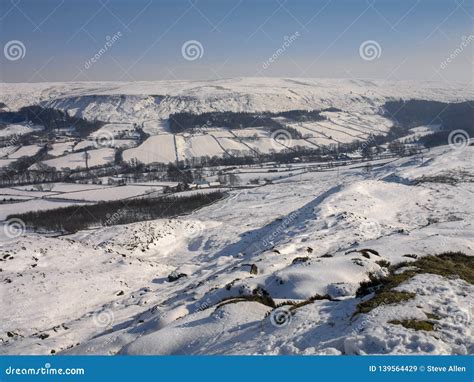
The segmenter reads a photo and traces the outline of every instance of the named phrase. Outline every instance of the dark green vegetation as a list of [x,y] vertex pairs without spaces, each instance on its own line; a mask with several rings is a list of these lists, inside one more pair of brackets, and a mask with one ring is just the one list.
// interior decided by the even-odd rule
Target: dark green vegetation
[[409,329],[417,330],[432,331],[434,330],[434,323],[430,321],[424,320],[418,320],[412,319],[410,320],[394,320],[388,321],[388,323],[397,325],[401,325],[406,328]]
[[386,268],[388,268],[390,266],[390,262],[386,260],[382,259],[382,260],[375,261],[375,263],[381,267]]
[[130,223],[161,218],[167,218],[185,214],[212,203],[224,197],[224,192],[213,192],[205,194],[196,194],[189,196],[182,196],[134,199],[104,202],[82,206],[73,206],[43,211],[39,211],[10,215],[6,219],[18,218],[25,222],[26,226],[36,231],[72,232],[98,225],[105,226]]
[[467,171],[459,170],[461,171],[453,171],[449,173],[441,175],[431,176],[422,176],[419,178],[413,180],[411,184],[416,185],[427,183],[433,183],[444,184],[455,185],[461,182],[466,183],[470,182],[474,182],[474,176]]
[[474,118],[474,106],[473,102],[452,103],[412,99],[407,101],[388,101],[383,106],[386,112],[386,117],[394,119],[406,128],[412,128],[417,126],[435,124],[440,124],[446,129],[452,130],[455,129],[472,129],[472,121]]
[[433,320],[437,320],[441,319],[441,317],[435,314],[427,312],[425,312],[425,316],[426,315],[428,319]]
[[446,277],[458,277],[471,284],[474,284],[474,257],[465,255],[465,254],[458,252],[448,252],[435,256],[428,256],[419,258],[417,261],[406,264],[399,264],[397,268],[407,265],[418,267],[419,270],[407,271],[402,274],[409,273],[413,273],[413,275],[423,273],[428,273],[435,274]]
[[367,313],[379,306],[382,305],[396,304],[410,299],[415,297],[415,293],[400,291],[395,291],[388,288],[382,288],[382,290],[378,291],[372,298],[366,301],[359,303],[356,310],[355,314],[362,313]]
[[213,112],[198,114],[194,114],[185,112],[172,114],[170,115],[169,124],[171,132],[176,133],[185,132],[189,132],[195,129],[214,127],[224,127],[230,129],[240,129],[256,127],[263,127],[272,131],[280,129],[286,130],[291,134],[293,138],[301,138],[301,134],[296,130],[285,126],[279,122],[275,118],[281,117],[300,122],[305,121],[315,121],[327,119],[319,113],[320,111],[293,110],[279,113],[272,113],[268,112],[262,113],[238,112]]
[[416,100],[401,101],[387,101],[383,107],[386,112],[385,116],[394,120],[405,130],[418,126],[427,125],[441,125],[441,131],[422,137],[419,142],[426,147],[432,147],[440,145],[444,145],[448,143],[448,137],[450,132],[457,129],[461,129],[467,132],[471,138],[474,136],[474,126],[472,122],[474,119],[474,102],[448,103],[434,101]]
[[[434,274],[446,277],[457,277],[462,279],[471,284],[474,284],[474,257],[458,252],[449,252],[438,255],[422,257],[414,261],[401,263],[389,268],[390,274],[384,278],[377,278],[372,275],[369,275],[370,280],[361,284],[356,294],[357,297],[363,297],[371,293],[374,293],[373,297],[358,304],[355,314],[369,312],[380,305],[398,303],[415,297],[415,293],[393,290],[398,286],[407,281],[416,275],[425,273]],[[408,269],[403,270],[404,266]]]
[[72,129],[80,137],[85,138],[91,133],[97,130],[106,123],[98,121],[89,121],[81,118],[69,116],[69,114],[57,109],[45,108],[36,105],[23,107],[17,111],[0,111],[0,121],[7,123],[24,123],[29,122],[35,125],[39,125],[44,126],[44,130],[42,134],[48,133],[58,129]]

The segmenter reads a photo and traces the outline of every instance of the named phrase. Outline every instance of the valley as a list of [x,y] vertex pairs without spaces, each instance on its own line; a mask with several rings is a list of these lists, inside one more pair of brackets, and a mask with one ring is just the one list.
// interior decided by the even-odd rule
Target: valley
[[172,81],[141,83],[0,84],[0,221],[0,297],[0,354],[298,354],[302,355],[425,354],[473,354],[474,344],[472,335],[474,178],[472,132],[474,94],[468,85],[410,81],[390,82],[360,80],[240,78],[214,81]]

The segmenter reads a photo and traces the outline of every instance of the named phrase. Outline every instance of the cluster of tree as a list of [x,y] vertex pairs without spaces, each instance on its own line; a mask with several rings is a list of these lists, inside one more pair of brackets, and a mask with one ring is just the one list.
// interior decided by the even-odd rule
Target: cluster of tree
[[67,128],[73,128],[77,135],[85,139],[91,133],[97,130],[106,123],[99,121],[89,121],[82,118],[71,116],[67,113],[57,109],[49,108],[44,108],[40,106],[35,105],[23,107],[17,111],[0,111],[0,121],[7,123],[30,123],[44,126],[44,134],[58,129]]
[[79,206],[72,206],[43,211],[34,211],[21,214],[10,215],[6,219],[18,218],[25,222],[26,226],[36,231],[73,232],[95,226],[101,225],[105,226],[131,223],[139,221],[173,217],[189,213],[199,208],[212,203],[224,197],[224,193],[220,192],[198,193],[188,196],[165,196],[157,198],[145,198],[129,200],[125,203],[120,201],[103,202],[91,205]]
[[441,125],[443,130],[468,129],[472,129],[474,117],[474,109],[471,102],[449,103],[435,101],[417,100],[408,100],[406,101],[401,100],[386,102],[383,107],[386,116],[396,121],[402,126],[407,129],[423,125],[437,124]]
[[[112,165],[95,166],[88,169],[74,169],[64,168],[60,170],[46,165],[41,161],[47,157],[45,148],[33,157],[27,157],[21,158],[11,164],[6,168],[0,170],[0,185],[5,187],[7,186],[31,184],[42,182],[85,182],[101,178],[121,176],[128,181],[145,181],[168,180],[167,173],[168,164],[160,163],[155,163],[146,165],[140,161],[134,160],[128,162],[124,162],[119,159],[120,163]],[[34,163],[36,163],[35,169],[28,169]],[[183,164],[180,168],[184,168]]]
[[142,126],[137,126],[139,125],[134,124],[136,133],[137,133],[138,137],[138,144],[139,144],[143,143],[146,139],[150,137],[150,134],[149,134],[144,131]]
[[169,126],[172,133],[179,133],[189,131],[198,128],[204,128],[213,126],[224,127],[224,126],[230,129],[239,129],[248,127],[271,126],[279,126],[281,125],[263,114],[259,114],[242,112],[217,112],[196,114],[185,112],[171,114],[169,118]]
[[211,112],[199,114],[195,114],[186,112],[171,114],[169,118],[169,125],[171,132],[175,133],[190,132],[196,129],[214,126],[221,127],[225,127],[229,129],[239,129],[257,127],[264,127],[270,131],[282,129],[287,130],[293,138],[301,138],[301,134],[295,129],[283,125],[275,118],[282,117],[295,121],[315,121],[327,119],[319,111],[313,110],[293,110],[277,113],[266,112],[262,113],[238,112]]
[[[448,145],[449,141],[450,130],[443,130],[419,138],[418,143],[428,148],[434,147],[442,145]],[[474,124],[473,126],[463,129],[470,137],[474,137]]]
[[36,163],[41,161],[47,153],[47,147],[45,144],[35,155],[29,156],[24,156],[11,163],[9,166],[1,170],[0,175],[0,182],[3,184],[10,185],[16,178],[20,177],[24,174],[28,173],[29,167]]
[[175,181],[183,183],[192,183],[194,179],[192,171],[188,169],[181,169],[177,166],[174,164],[169,163],[167,170],[167,176],[168,180],[173,181]]
[[3,187],[32,184],[46,182],[55,182],[62,181],[64,177],[59,177],[56,171],[37,171],[27,171],[18,173],[11,170],[10,168],[0,170],[0,186]]
[[451,103],[447,103],[435,101],[417,100],[405,100],[386,102],[383,107],[386,116],[393,119],[405,131],[411,128],[423,125],[441,125],[441,129],[435,133],[418,138],[418,143],[428,148],[447,144],[450,131],[458,129],[464,130],[470,137],[474,136],[474,126],[472,122],[474,119],[474,109],[471,102]]
[[276,113],[276,116],[282,117],[295,121],[299,122],[310,121],[317,121],[324,120],[327,118],[322,115],[321,116],[321,111],[313,110],[308,111],[306,110],[289,110],[291,111],[279,112],[281,113]]

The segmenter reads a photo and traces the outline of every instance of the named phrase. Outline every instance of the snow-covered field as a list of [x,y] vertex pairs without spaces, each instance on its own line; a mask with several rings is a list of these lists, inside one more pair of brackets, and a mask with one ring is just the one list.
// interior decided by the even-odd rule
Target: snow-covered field
[[[69,154],[55,158],[43,161],[43,163],[51,167],[58,169],[70,168],[71,169],[82,168],[86,167],[85,152],[78,152]],[[88,155],[88,167],[100,166],[114,161],[114,150],[110,148],[102,148],[98,149],[94,149],[87,151]]]
[[285,150],[287,146],[285,146],[277,140],[270,138],[260,138],[257,140],[244,140],[245,144],[247,145],[257,152],[265,154],[272,152],[279,152]]
[[[170,182],[142,182],[123,186],[113,185],[84,184],[64,183],[51,183],[43,185],[32,186],[21,186],[5,188],[0,188],[0,200],[8,201],[13,199],[14,203],[6,203],[0,206],[0,220],[5,220],[10,214],[27,212],[37,210],[47,210],[60,207],[76,205],[79,206],[87,203],[105,201],[123,200],[142,197],[155,196],[161,194],[164,186],[174,186],[178,183]],[[0,232],[0,243],[5,237],[5,232]]]
[[[0,137],[3,138],[7,138],[12,137],[18,135],[23,135],[36,131],[38,131],[44,129],[40,126],[34,126],[19,124],[10,124],[4,128],[0,129]],[[2,84],[0,84],[0,87],[2,87]]]
[[[10,110],[34,104],[67,111],[70,115],[108,123],[74,146],[74,151],[86,148],[94,149],[99,141],[104,141],[108,147],[127,147],[123,157],[127,161],[136,159],[147,164],[154,162],[166,163],[208,156],[263,154],[301,147],[312,148],[367,139],[370,134],[386,134],[394,122],[380,115],[381,107],[386,101],[404,99],[418,99],[457,102],[474,99],[473,89],[465,84],[452,83],[332,79],[236,78],[210,82],[192,81],[170,81],[121,83],[101,82],[96,83],[16,84],[0,84],[0,101],[6,104]],[[280,122],[297,130],[306,140],[289,143],[287,148],[271,139],[269,132],[262,128],[250,128],[229,131],[227,126],[210,126],[191,133],[171,135],[168,120],[170,114],[181,112],[200,113],[218,111],[248,112],[297,110],[322,110],[329,107],[338,108],[343,111],[327,111],[322,113],[328,120],[296,123],[280,117]],[[55,143],[49,153],[53,158],[44,162],[58,169],[84,167],[82,153],[71,153],[70,143]],[[25,134],[38,127],[9,125],[0,130],[0,137],[8,137],[14,134]],[[90,166],[111,163],[110,158],[93,155]],[[136,148],[137,129],[151,136]],[[0,165],[6,168],[12,161],[2,161]]]
[[7,167],[19,159],[23,157],[28,157],[33,156],[38,153],[42,146],[36,145],[27,145],[25,146],[7,146],[0,149],[0,168]]
[[75,146],[75,142],[73,141],[67,141],[65,142],[53,143],[50,150],[48,150],[48,154],[54,157],[57,157],[62,155],[68,152],[72,151],[73,147]]
[[145,133],[152,135],[156,135],[161,134],[168,131],[168,121],[169,120],[166,119],[162,120],[155,120],[145,121],[143,124],[143,129]]
[[220,145],[226,152],[230,154],[235,153],[246,155],[250,155],[251,151],[248,146],[247,146],[236,139],[232,139],[231,137],[218,137],[214,134],[213,134],[216,138]]
[[132,124],[128,123],[111,123],[105,125],[96,131],[92,134],[92,138],[103,137],[114,137],[121,134],[127,136],[132,136],[136,128]]
[[181,140],[179,140],[180,144],[177,144],[178,154],[179,158],[188,158],[206,156],[222,156],[224,153],[224,151],[219,144],[217,140],[210,135],[195,135],[197,136],[185,137]]
[[137,159],[141,162],[146,164],[154,162],[167,163],[171,162],[172,163],[176,162],[176,152],[174,140],[174,136],[171,134],[162,134],[158,135],[152,136],[146,140],[138,147],[126,150],[123,153],[123,158],[125,161],[129,161],[133,159]]
[[[0,292],[3,298],[0,314],[0,352],[8,354],[38,353],[101,354],[470,354],[474,352],[472,312],[474,286],[460,278],[421,273],[399,285],[397,291],[414,293],[413,298],[393,303],[384,303],[369,312],[354,314],[361,298],[354,296],[361,281],[367,281],[369,273],[387,274],[386,262],[415,261],[409,254],[421,257],[448,251],[458,251],[473,256],[474,176],[473,145],[458,150],[443,145],[419,157],[409,157],[382,162],[368,173],[360,165],[321,172],[306,172],[258,187],[229,191],[226,198],[184,217],[151,221],[84,231],[64,237],[45,237],[29,233],[2,244],[0,262]],[[394,320],[425,320],[430,317],[435,326],[433,331],[417,330],[388,322]],[[264,295],[283,305],[276,309],[265,304]],[[291,303],[303,303],[290,311]],[[182,276],[174,281],[168,275]]]
[[152,186],[144,185],[140,186],[136,185],[125,185],[127,186],[113,187],[105,187],[97,189],[83,191],[71,192],[64,194],[52,196],[51,198],[68,200],[87,201],[103,201],[120,200],[145,196],[151,194],[155,194],[161,191],[163,187],[157,186]]
[[[221,157],[227,155],[247,156],[257,153],[263,153],[278,152],[286,149],[301,148],[317,148],[317,145],[308,140],[298,139],[293,139],[286,142],[282,145],[270,137],[264,137],[248,139],[235,137],[229,130],[221,129],[222,130],[213,129],[212,133],[203,135],[185,135],[161,134],[150,137],[138,147],[130,149],[124,151],[123,158],[126,162],[135,159],[146,164],[155,162],[164,163],[173,163],[177,160],[183,160],[207,156],[211,157],[216,156]],[[327,139],[327,144],[336,142],[337,141]]]
[[26,145],[28,146],[23,146],[19,148],[11,154],[8,157],[12,159],[18,159],[22,157],[27,156],[27,157],[35,155],[41,148],[41,146],[35,145]]

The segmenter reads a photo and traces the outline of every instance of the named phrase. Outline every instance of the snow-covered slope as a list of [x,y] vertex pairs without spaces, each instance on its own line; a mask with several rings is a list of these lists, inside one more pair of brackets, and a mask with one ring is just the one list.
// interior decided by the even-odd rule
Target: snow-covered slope
[[[0,290],[2,301],[0,337],[0,353],[149,354],[337,354],[394,353],[464,354],[474,352],[471,310],[473,286],[462,279],[422,273],[401,284],[397,290],[414,293],[414,298],[392,304],[382,304],[369,312],[353,315],[360,300],[355,294],[360,282],[368,279],[368,274],[385,275],[387,265],[414,260],[406,254],[420,257],[447,251],[460,251],[468,255],[474,255],[473,145],[460,150],[446,146],[434,149],[422,157],[401,158],[373,168],[371,172],[358,168],[298,174],[260,187],[230,191],[227,198],[182,218],[151,221],[80,232],[63,238],[47,238],[29,234],[3,245],[0,266]],[[436,317],[434,331],[414,330],[387,321],[426,319]],[[277,310],[268,305],[268,297],[276,303],[305,302],[290,312],[288,303]]]
[[[327,145],[365,140],[371,135],[382,135],[387,133],[393,124],[392,120],[381,116],[381,106],[389,100],[416,99],[456,102],[474,100],[474,90],[467,84],[453,83],[337,79],[238,78],[209,81],[108,82],[47,83],[29,84],[0,84],[0,101],[7,105],[7,110],[15,110],[23,106],[36,105],[63,110],[73,116],[102,121],[110,122],[73,147],[75,151],[90,145],[92,140],[105,141],[108,147],[129,147],[122,157],[127,161],[136,159],[147,164],[154,162],[168,163],[178,161],[192,160],[205,156],[245,156],[292,150],[299,148],[313,149]],[[170,114],[185,111],[194,113],[231,111],[236,112],[247,112],[325,109],[338,108],[341,112],[329,111],[322,114],[328,119],[321,121],[297,122],[283,119],[283,125],[295,129],[305,140],[292,140],[286,145],[281,145],[269,136],[269,131],[250,129],[228,131],[226,126],[206,127],[189,134],[170,134],[168,119]],[[66,166],[73,168],[86,166],[76,153],[51,159],[47,164],[58,169]],[[10,136],[21,127],[28,133],[35,127],[23,127],[19,125],[10,125],[0,130],[0,135]],[[137,142],[139,128],[152,137],[144,142]],[[90,165],[102,165],[111,161],[102,157]],[[7,167],[12,162],[4,161],[0,166]],[[57,157],[54,149],[49,155]]]
[[0,101],[5,103],[11,110],[24,106],[41,103],[45,105],[66,110],[75,115],[113,122],[133,122],[168,118],[169,114],[181,111],[187,111],[197,113],[211,111],[276,111],[300,109],[321,109],[329,107],[336,107],[346,111],[373,112],[388,99],[408,99],[412,98],[450,102],[469,100],[474,99],[474,92],[470,84],[436,82],[362,80],[340,79],[306,79],[262,78],[238,78],[210,81],[169,81],[147,82],[95,82],[19,84],[0,84]]

